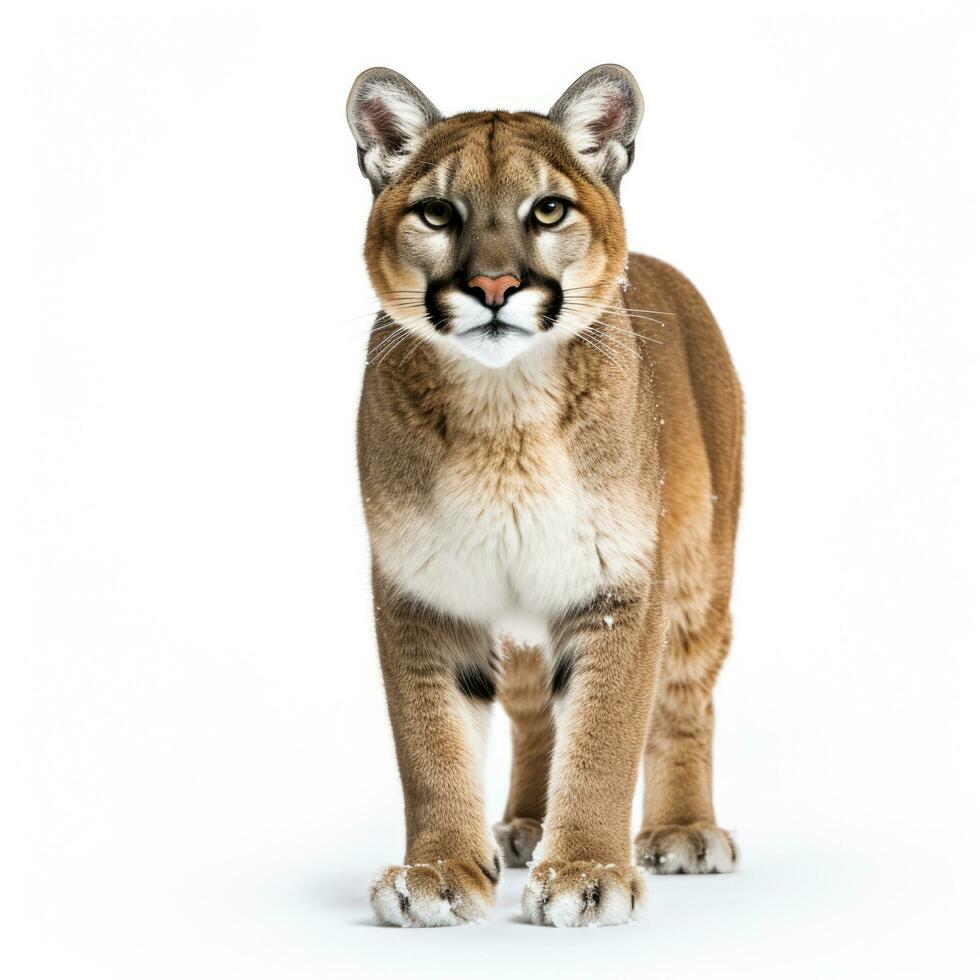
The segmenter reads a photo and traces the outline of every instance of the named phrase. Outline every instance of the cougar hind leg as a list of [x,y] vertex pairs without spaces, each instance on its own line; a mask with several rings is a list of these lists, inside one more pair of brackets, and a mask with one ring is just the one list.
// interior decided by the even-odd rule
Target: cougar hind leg
[[554,734],[550,703],[551,677],[539,648],[505,644],[503,675],[498,696],[511,721],[512,745],[512,760],[509,795],[502,821],[493,828],[507,867],[526,867],[542,834],[542,823],[545,816],[549,770]]

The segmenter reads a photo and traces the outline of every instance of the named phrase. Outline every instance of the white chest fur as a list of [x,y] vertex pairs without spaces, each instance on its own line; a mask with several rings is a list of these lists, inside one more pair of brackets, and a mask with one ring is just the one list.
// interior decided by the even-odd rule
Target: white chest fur
[[[522,449],[522,458],[500,460],[470,452],[451,460],[438,475],[425,510],[401,513],[399,520],[375,531],[374,543],[382,569],[404,590],[441,611],[514,634],[522,622],[527,629],[642,573],[654,546],[655,530],[650,515],[653,506],[640,489],[623,483],[597,491],[580,479],[566,450],[557,440],[532,441]],[[538,641],[534,635],[514,638]]]

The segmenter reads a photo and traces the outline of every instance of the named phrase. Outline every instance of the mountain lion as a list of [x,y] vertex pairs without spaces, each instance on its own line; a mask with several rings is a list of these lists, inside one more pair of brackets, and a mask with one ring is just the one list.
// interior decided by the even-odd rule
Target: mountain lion
[[[361,169],[374,192],[364,253],[382,310],[372,332],[359,415],[358,449],[364,506],[371,542],[377,637],[405,799],[407,846],[403,864],[385,868],[372,888],[371,903],[380,922],[408,926],[454,925],[487,917],[503,865],[530,868],[521,906],[531,923],[570,926],[618,924],[634,917],[644,895],[642,868],[657,874],[732,872],[737,857],[730,835],[715,824],[711,787],[712,687],[729,645],[733,552],[740,493],[742,396],[724,341],[703,299],[685,278],[663,262],[628,252],[618,190],[632,159],[644,102],[633,76],[622,67],[603,64],[580,77],[547,113],[484,111],[444,117],[411,81],[386,68],[367,69],[354,83],[347,110]],[[480,771],[490,708],[498,697],[512,721],[513,762],[507,810],[490,832],[484,813]],[[630,842],[631,805],[641,758],[645,775],[642,829]]]

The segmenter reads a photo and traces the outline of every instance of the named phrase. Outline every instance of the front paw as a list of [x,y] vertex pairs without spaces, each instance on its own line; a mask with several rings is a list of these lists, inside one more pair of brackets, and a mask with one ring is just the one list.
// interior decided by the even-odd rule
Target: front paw
[[522,910],[532,924],[563,927],[598,926],[623,924],[636,917],[644,897],[644,885],[641,871],[633,865],[604,864],[588,861],[562,862],[543,861],[533,868],[522,897]]
[[409,927],[449,926],[482,921],[493,907],[495,886],[500,877],[500,857],[495,853],[492,868],[485,868],[474,861],[445,860],[433,863],[389,867],[383,870],[372,886],[370,900],[379,924]]
[[728,832],[706,822],[700,822],[688,825],[664,825],[640,832],[636,839],[636,855],[638,863],[657,874],[685,874],[726,873],[734,871],[737,855],[734,843]]
[[512,868],[525,868],[532,859],[533,852],[542,836],[542,824],[538,819],[517,817],[509,821],[495,824],[493,830],[497,842],[502,851],[505,865]]

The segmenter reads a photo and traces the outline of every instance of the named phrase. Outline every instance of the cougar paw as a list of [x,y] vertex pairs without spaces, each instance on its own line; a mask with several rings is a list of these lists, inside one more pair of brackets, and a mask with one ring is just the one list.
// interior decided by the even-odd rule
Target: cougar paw
[[503,854],[504,865],[513,868],[525,868],[532,859],[532,854],[542,835],[542,824],[536,819],[518,817],[506,822],[497,823],[493,827],[494,834]]
[[371,888],[370,900],[379,924],[408,927],[449,926],[482,921],[486,918],[494,903],[494,890],[500,875],[501,864],[499,855],[494,854],[492,867],[485,867],[474,861],[448,860],[427,864],[391,866],[382,871]]
[[685,874],[728,873],[735,869],[737,851],[729,833],[711,824],[700,822],[688,825],[664,825],[640,832],[636,839],[636,857],[639,864],[656,874]]
[[523,893],[522,910],[532,924],[562,927],[599,926],[623,924],[636,917],[644,896],[643,878],[639,869],[630,864],[604,864],[590,861],[558,862],[543,861],[533,868]]

